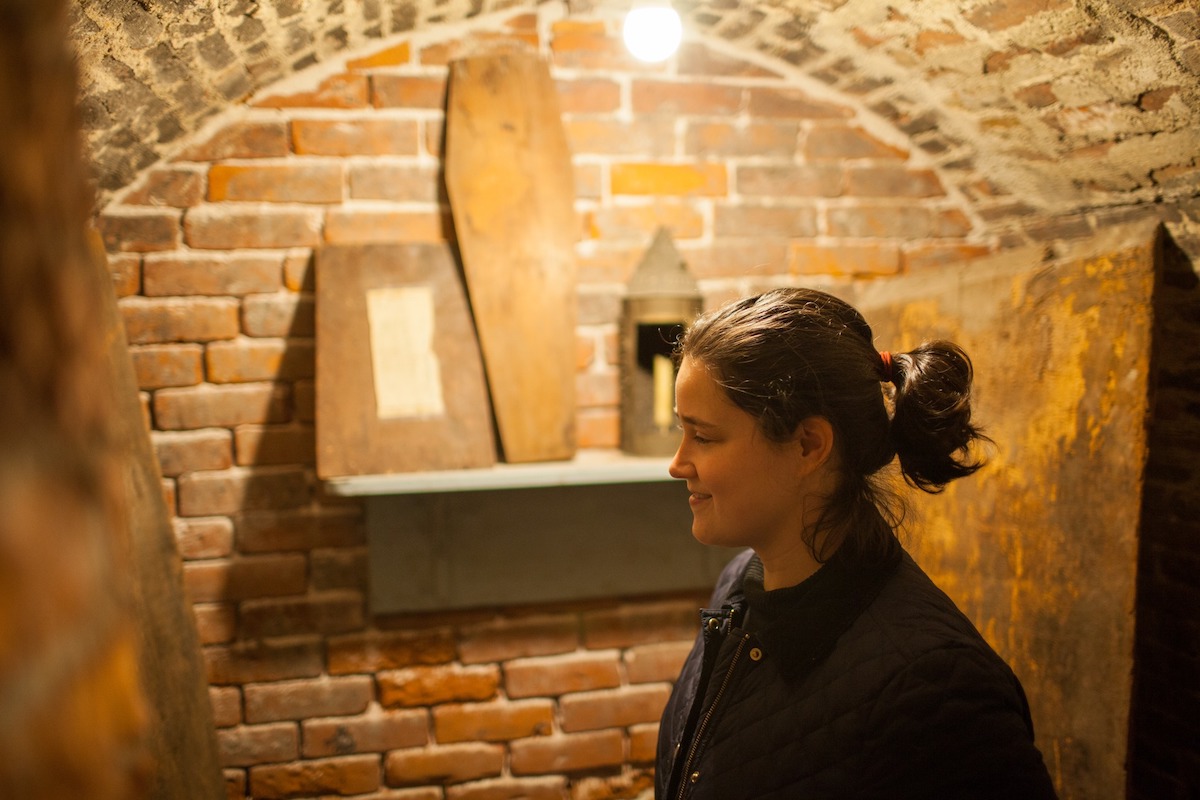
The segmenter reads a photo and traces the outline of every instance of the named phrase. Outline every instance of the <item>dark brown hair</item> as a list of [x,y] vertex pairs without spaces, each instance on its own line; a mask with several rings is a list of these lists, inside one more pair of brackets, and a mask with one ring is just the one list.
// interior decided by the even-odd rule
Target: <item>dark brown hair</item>
[[[983,464],[969,453],[972,443],[986,438],[971,421],[970,393],[973,374],[970,359],[960,347],[947,341],[930,341],[907,353],[892,353],[889,365],[875,348],[872,330],[857,309],[829,294],[812,289],[786,288],[739,300],[699,317],[682,336],[675,355],[703,363],[733,403],[756,418],[763,433],[774,442],[787,441],[802,420],[816,415],[827,419],[833,428],[842,476],[813,534],[831,534],[821,539],[867,553],[891,536],[900,514],[873,477],[897,456],[906,482],[929,493],[939,493],[950,481],[972,474]],[[889,381],[895,385],[891,418],[881,383]],[[820,560],[823,556],[815,542],[808,542]]]

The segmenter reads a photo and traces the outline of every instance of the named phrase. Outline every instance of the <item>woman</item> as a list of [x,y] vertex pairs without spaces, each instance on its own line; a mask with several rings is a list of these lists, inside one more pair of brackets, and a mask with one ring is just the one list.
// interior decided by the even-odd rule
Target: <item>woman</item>
[[[722,571],[710,608],[701,611],[701,631],[662,716],[657,757],[656,798],[741,798],[1053,798],[1055,791],[1034,740],[1028,705],[1018,679],[967,619],[907,555],[894,536],[896,514],[873,477],[896,457],[908,483],[932,493],[980,468],[969,447],[984,437],[970,420],[971,363],[957,345],[938,341],[897,356],[875,351],[871,329],[856,310],[829,294],[805,289],[780,289],[734,303],[694,321],[679,344],[676,401],[684,438],[669,468],[672,476],[687,482],[695,538],[706,544],[747,549]],[[894,386],[890,419],[881,383]]]

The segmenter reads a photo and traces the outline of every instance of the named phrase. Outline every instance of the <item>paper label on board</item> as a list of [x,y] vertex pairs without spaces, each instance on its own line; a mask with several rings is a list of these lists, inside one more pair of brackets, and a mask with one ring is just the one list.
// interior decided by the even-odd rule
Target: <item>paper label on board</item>
[[368,290],[366,295],[377,417],[381,419],[439,416],[446,414],[440,374],[440,366],[433,349],[435,312],[434,293],[430,286],[408,286]]

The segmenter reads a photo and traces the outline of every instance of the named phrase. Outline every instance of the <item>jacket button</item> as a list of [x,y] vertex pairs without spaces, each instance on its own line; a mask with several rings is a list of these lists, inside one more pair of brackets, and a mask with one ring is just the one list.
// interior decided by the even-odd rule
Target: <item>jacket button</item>
[[763,651],[757,647],[753,647],[749,652],[749,656],[752,661],[756,662],[760,661],[763,657]]
[[690,783],[694,784],[698,782],[700,775],[699,771],[694,771],[689,777]]
[[720,626],[720,620],[715,617],[710,617],[706,623],[708,630],[712,631],[716,631]]

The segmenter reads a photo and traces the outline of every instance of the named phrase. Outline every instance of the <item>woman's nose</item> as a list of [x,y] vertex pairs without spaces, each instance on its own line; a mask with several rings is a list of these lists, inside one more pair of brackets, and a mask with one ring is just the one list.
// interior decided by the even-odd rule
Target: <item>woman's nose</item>
[[686,479],[690,474],[690,463],[685,458],[683,452],[683,444],[681,443],[669,464],[668,468],[668,472],[671,477],[678,479]]

